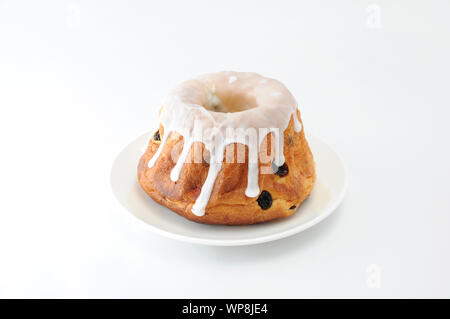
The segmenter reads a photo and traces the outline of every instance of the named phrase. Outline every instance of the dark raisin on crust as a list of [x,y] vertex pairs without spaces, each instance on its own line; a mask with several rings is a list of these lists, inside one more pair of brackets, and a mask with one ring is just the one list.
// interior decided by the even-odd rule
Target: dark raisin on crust
[[281,177],[283,177],[287,175],[289,171],[288,166],[285,162],[282,166],[278,167],[274,164],[272,166],[274,173],[275,174]]
[[289,208],[291,210],[292,210],[296,208],[296,205],[294,205]]
[[160,141],[160,135],[159,130],[154,134],[153,139],[156,141]]
[[270,208],[272,204],[272,199],[271,194],[267,191],[263,190],[259,196],[257,200],[258,203],[260,207],[264,210],[266,210]]
[[294,146],[294,138],[291,136],[289,136],[288,143],[289,146]]

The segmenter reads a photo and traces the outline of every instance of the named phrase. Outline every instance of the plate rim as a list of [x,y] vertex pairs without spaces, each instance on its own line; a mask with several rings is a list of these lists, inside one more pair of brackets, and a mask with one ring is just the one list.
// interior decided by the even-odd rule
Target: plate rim
[[[153,232],[164,237],[190,243],[211,246],[241,246],[254,245],[273,241],[289,237],[299,233],[321,222],[333,213],[341,203],[347,191],[349,181],[348,176],[348,171],[342,157],[338,152],[322,139],[312,134],[306,134],[307,140],[312,139],[317,140],[328,147],[337,157],[343,170],[343,177],[344,175],[343,185],[336,199],[331,206],[330,206],[315,218],[305,223],[300,224],[284,231],[279,232],[259,237],[247,239],[207,239],[188,236],[174,233],[157,227],[144,221],[130,211],[115,195],[112,183],[113,170],[117,159],[120,155],[130,144],[139,139],[152,133],[148,130],[147,132],[139,136],[126,144],[116,156],[113,161],[110,171],[110,183],[111,191],[115,199],[126,213],[133,216],[133,219],[138,221],[141,226],[149,229]],[[212,226],[210,225],[203,224],[206,226]]]

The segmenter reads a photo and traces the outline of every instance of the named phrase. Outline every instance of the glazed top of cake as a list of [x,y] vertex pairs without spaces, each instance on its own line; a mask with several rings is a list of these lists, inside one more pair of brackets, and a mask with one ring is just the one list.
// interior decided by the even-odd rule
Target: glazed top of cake
[[255,198],[260,192],[258,184],[258,150],[267,133],[272,132],[275,138],[274,165],[281,166],[284,162],[284,132],[293,116],[295,131],[301,132],[301,124],[297,116],[297,103],[294,97],[282,83],[274,79],[267,78],[255,73],[226,71],[201,76],[195,79],[183,82],[171,91],[164,100],[160,115],[160,121],[164,128],[164,135],[157,151],[148,164],[151,168],[158,158],[165,144],[170,132],[176,132],[183,136],[184,142],[183,149],[170,176],[173,182],[178,180],[183,165],[193,142],[200,141],[210,153],[210,164],[208,174],[200,194],[192,208],[192,212],[199,216],[203,215],[218,173],[222,165],[225,146],[232,143],[241,143],[248,146],[248,184],[244,195]]

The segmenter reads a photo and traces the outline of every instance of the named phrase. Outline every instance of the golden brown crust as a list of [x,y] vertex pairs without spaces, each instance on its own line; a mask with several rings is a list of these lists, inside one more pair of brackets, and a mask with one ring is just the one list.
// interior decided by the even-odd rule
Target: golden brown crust
[[[141,158],[138,167],[138,180],[145,192],[157,202],[167,207],[178,214],[196,222],[211,224],[238,225],[259,223],[293,214],[302,202],[309,196],[315,181],[315,167],[313,157],[304,135],[304,130],[298,133],[293,130],[293,118],[284,132],[284,155],[289,170],[288,174],[282,177],[275,174],[259,174],[259,186],[261,191],[268,191],[272,198],[272,206],[266,210],[262,209],[255,198],[250,198],[245,195],[248,167],[247,163],[248,151],[246,146],[246,163],[224,162],[215,182],[204,216],[196,216],[190,211],[199,194],[208,174],[209,165],[206,160],[202,163],[193,163],[193,154],[192,147],[189,156],[191,160],[184,164],[178,182],[171,182],[170,173],[175,164],[170,154],[176,153],[176,148],[183,146],[183,137],[174,132],[170,133],[163,150],[152,168],[148,168],[148,163],[160,145],[159,141],[151,140],[145,153]],[[271,160],[267,163],[259,163],[260,172],[264,169],[271,170]],[[271,146],[271,135],[268,135],[263,142],[268,144],[269,151]],[[164,133],[164,129],[161,125],[159,130],[161,139]],[[199,144],[203,151],[208,155],[202,144]],[[226,147],[236,147],[235,143]]]

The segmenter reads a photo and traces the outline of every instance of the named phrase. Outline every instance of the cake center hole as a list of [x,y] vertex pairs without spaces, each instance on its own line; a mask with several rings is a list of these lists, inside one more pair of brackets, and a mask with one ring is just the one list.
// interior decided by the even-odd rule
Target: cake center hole
[[207,92],[205,99],[204,107],[210,111],[226,113],[230,113],[239,112],[254,108],[258,106],[255,97],[249,95],[241,92],[227,91],[229,92]]

